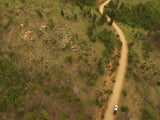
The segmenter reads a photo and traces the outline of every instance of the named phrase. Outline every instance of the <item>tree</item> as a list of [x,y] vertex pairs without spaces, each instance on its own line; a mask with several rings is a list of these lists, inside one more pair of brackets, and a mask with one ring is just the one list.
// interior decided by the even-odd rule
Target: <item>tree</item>
[[102,75],[106,74],[105,73],[106,68],[105,67],[104,61],[103,61],[101,57],[98,63],[99,73]]
[[95,22],[96,24],[96,20],[97,16],[96,13],[93,13],[92,21],[93,23],[93,28],[97,27],[96,26],[96,25]]
[[98,25],[103,25],[106,21],[107,23],[107,19],[106,14],[102,14],[100,18],[98,23],[100,24]]

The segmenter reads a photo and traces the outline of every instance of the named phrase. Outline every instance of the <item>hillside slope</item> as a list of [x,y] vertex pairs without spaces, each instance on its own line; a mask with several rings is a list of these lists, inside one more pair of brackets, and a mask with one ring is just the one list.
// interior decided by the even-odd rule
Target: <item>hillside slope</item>
[[[11,119],[14,120],[18,120],[22,119],[29,120],[79,120],[96,119],[97,116],[101,117],[101,111],[104,109],[107,102],[112,91],[112,87],[114,83],[114,77],[118,64],[121,45],[119,37],[115,35],[115,31],[108,25],[105,17],[99,13],[93,3],[92,7],[80,5],[72,1],[46,0],[39,0],[38,2],[34,0],[6,0],[4,1],[0,1],[0,32],[3,34],[0,34],[0,119],[5,120]],[[88,2],[87,5],[91,5]]]

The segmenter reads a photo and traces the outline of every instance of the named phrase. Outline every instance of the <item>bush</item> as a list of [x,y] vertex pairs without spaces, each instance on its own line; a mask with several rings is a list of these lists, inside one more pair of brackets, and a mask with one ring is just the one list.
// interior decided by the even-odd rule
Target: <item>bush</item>
[[61,15],[63,18],[64,14],[64,11],[62,9],[61,11]]
[[77,108],[82,109],[84,108],[84,106],[82,102],[80,101],[76,102],[76,104]]
[[160,82],[157,82],[157,86],[160,86]]
[[92,19],[92,25],[94,29],[96,26],[96,21],[97,15],[98,14],[94,13]]
[[50,94],[50,89],[48,88],[44,88],[43,90],[44,94],[48,95],[48,97],[51,93]]
[[142,117],[141,115],[141,120],[157,120],[150,112],[147,108],[143,108],[141,109]]
[[50,87],[50,90],[56,92],[58,92],[58,88],[59,90],[58,86],[54,85]]
[[43,18],[43,15],[40,10],[37,10],[35,11],[40,18]]
[[23,3],[25,3],[25,0],[19,0]]
[[52,18],[48,20],[48,25],[50,29],[54,28],[53,18],[52,20]]
[[137,82],[141,82],[143,80],[135,73],[133,73],[134,80]]
[[97,106],[100,105],[100,102],[97,98],[96,103]]
[[66,120],[68,119],[64,116],[60,117],[60,120]]
[[126,75],[126,79],[127,77],[128,79],[132,76],[133,70],[131,66],[128,66]]
[[109,95],[113,93],[112,90],[111,91],[110,89],[105,92],[109,94]]
[[87,34],[90,39],[93,34],[93,27],[92,26],[88,26],[87,29]]
[[5,111],[6,109],[6,101],[4,99],[0,99],[0,113]]
[[91,87],[95,86],[95,80],[90,80],[89,82],[89,86],[93,86]]
[[5,98],[7,101],[14,104],[16,99],[19,97],[20,93],[20,89],[16,87],[12,87],[8,88],[5,92],[5,96],[6,94]]
[[69,85],[64,85],[62,88],[63,91],[66,92],[70,92],[71,90],[71,86]]
[[106,14],[102,14],[100,18],[99,19],[98,24],[101,25],[103,25],[106,21],[107,23],[107,19]]
[[76,116],[76,120],[85,120],[85,118],[83,114],[80,114]]
[[102,75],[106,74],[105,73],[106,69],[104,61],[101,59],[100,59],[98,63],[98,65],[99,73]]
[[142,47],[143,52],[144,50],[143,55],[143,56],[146,60],[147,57],[148,59],[150,55],[149,54],[153,49],[151,45],[149,45],[151,44],[147,42],[143,42]]
[[122,94],[125,96],[127,96],[127,91],[125,90],[123,90]]
[[129,108],[125,106],[122,106],[121,109],[122,112],[128,113],[129,112]]
[[73,63],[73,59],[72,56],[68,56],[68,58],[67,56],[65,60],[70,63]]
[[77,20],[77,14],[74,14],[74,20]]

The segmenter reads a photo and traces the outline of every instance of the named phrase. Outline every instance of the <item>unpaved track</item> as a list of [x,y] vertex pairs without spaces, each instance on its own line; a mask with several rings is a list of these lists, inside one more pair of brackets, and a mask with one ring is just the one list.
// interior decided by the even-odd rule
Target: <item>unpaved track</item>
[[[116,81],[113,88],[113,93],[110,97],[108,102],[108,106],[104,116],[104,120],[114,120],[115,118],[114,114],[113,116],[114,106],[116,103],[117,105],[121,94],[122,87],[125,76],[127,66],[128,56],[128,45],[123,32],[115,22],[114,21],[112,25],[117,32],[119,36],[122,43],[121,56],[119,63],[119,65],[115,80]],[[108,0],[102,4],[99,8],[100,13],[102,14],[103,12],[104,6],[105,6],[111,1],[109,0]],[[110,20],[110,19],[107,15],[108,20]]]

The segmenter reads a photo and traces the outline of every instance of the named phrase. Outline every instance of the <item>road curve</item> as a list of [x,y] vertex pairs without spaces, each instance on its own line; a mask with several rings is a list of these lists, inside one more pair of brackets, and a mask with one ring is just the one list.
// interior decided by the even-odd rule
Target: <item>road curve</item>
[[[104,118],[104,120],[114,120],[115,118],[114,114],[113,116],[114,106],[116,103],[117,105],[120,97],[123,84],[123,83],[125,76],[127,66],[128,58],[128,45],[123,32],[115,22],[114,21],[112,25],[113,27],[117,32],[120,38],[120,40],[122,43],[121,54],[121,58],[120,58],[118,70],[116,75],[115,80],[116,81],[113,88],[113,93],[110,97],[108,102],[108,106],[105,113]],[[105,6],[112,0],[108,0],[102,4],[99,8],[100,13],[102,14],[104,9],[104,5]],[[110,20],[110,19],[107,15],[108,20]]]

